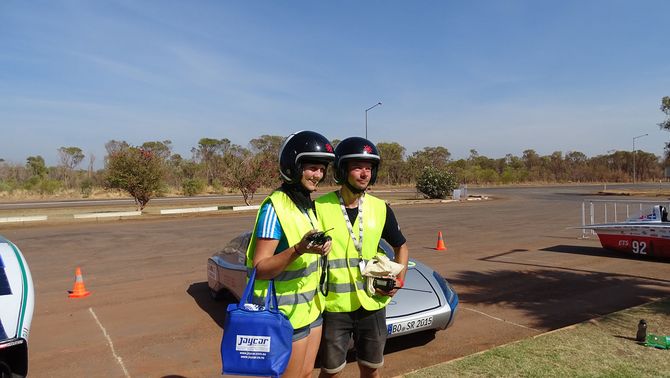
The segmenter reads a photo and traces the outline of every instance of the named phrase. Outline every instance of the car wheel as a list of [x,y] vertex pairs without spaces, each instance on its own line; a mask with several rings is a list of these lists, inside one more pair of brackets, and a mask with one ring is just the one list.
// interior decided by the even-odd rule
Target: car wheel
[[0,362],[0,378],[12,378],[13,375],[12,374],[11,369],[5,362],[1,361]]

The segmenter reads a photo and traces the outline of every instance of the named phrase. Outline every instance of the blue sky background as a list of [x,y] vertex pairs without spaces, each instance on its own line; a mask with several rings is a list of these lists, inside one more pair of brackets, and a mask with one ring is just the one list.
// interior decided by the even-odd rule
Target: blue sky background
[[633,136],[650,134],[636,140],[636,148],[661,155],[670,134],[657,128],[665,116],[659,109],[661,97],[670,95],[670,54],[667,29],[670,1],[569,0],[565,1],[162,1],[30,1],[8,0],[0,1],[0,158],[22,164],[28,156],[41,154],[50,166],[58,163],[57,148],[75,145],[96,156],[96,166],[102,166],[105,142],[115,138],[135,145],[154,140],[172,140],[174,151],[188,158],[201,137],[224,138],[246,146],[249,140],[264,134],[283,135],[302,129],[316,130],[333,139],[365,134],[365,109],[380,101],[384,104],[368,112],[368,136],[373,141],[400,142],[410,153],[426,146],[446,146],[454,158],[467,157],[471,148],[493,159],[533,149],[544,156],[555,151],[581,151],[592,157],[614,149],[631,150]]

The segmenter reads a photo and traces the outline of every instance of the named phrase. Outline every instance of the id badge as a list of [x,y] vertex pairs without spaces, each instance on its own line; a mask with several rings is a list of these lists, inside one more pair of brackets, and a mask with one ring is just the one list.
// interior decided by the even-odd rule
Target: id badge
[[364,270],[366,265],[365,261],[361,259],[358,264],[360,274],[361,272],[361,275]]

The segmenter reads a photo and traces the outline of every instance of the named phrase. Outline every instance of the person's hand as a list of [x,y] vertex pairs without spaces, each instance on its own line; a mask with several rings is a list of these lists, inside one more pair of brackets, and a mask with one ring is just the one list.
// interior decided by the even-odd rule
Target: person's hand
[[395,277],[395,287],[387,295],[393,297],[398,291],[398,290],[404,286],[404,281],[398,277]]
[[330,251],[332,246],[332,240],[329,236],[327,240],[321,247],[322,251],[322,253],[321,254],[325,256],[329,254]]
[[[327,236],[320,238],[314,236],[320,232],[316,230],[309,230],[303,237],[300,242],[294,246],[297,254],[301,255],[305,253],[309,253],[321,255],[327,255],[331,248],[332,243],[331,238]],[[324,240],[326,241],[321,244],[318,242]]]
[[404,281],[401,279],[397,277],[384,277],[386,278],[390,278],[394,279],[395,283],[393,289],[389,291],[384,291],[380,289],[376,288],[376,293],[377,295],[388,296],[393,297],[398,291],[398,290],[404,286]]

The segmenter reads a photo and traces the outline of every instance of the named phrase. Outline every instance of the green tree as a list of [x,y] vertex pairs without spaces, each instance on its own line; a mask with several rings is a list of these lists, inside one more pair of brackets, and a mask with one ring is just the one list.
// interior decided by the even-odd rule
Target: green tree
[[111,156],[113,154],[121,151],[130,147],[130,145],[125,141],[110,140],[106,143],[105,144],[105,148],[107,152],[107,157]]
[[278,157],[279,150],[285,138],[281,136],[271,135],[262,135],[261,137],[257,138],[251,140],[250,143],[252,150],[258,153],[267,153]]
[[642,151],[637,151],[636,156],[636,174],[639,181],[644,181],[655,180],[662,176],[661,168],[659,162],[659,157],[655,154]]
[[251,151],[255,153],[256,165],[260,167],[263,167],[264,173],[261,178],[261,186],[269,187],[276,186],[280,182],[279,175],[279,165],[278,161],[279,151],[285,138],[281,136],[263,135],[259,138],[253,139],[250,141]]
[[578,151],[571,151],[565,154],[564,162],[565,162],[567,178],[571,181],[581,182],[588,181],[591,176],[590,168],[588,165],[588,160],[587,156],[583,153]]
[[70,146],[72,147],[59,147],[58,152],[61,164],[68,169],[72,170],[78,166],[84,158],[85,156],[80,148]]
[[437,147],[424,147],[423,150],[414,152],[408,159],[407,162],[411,173],[414,177],[418,177],[423,171],[423,167],[434,167],[439,169],[446,168],[450,159],[451,153],[444,147],[439,146]]
[[376,145],[380,154],[382,163],[380,166],[378,174],[378,182],[384,182],[388,185],[395,185],[399,184],[403,181],[405,169],[404,164],[405,147],[396,142],[386,143],[388,142],[381,142]]
[[[670,96],[664,96],[661,101],[660,110],[665,113],[666,117],[664,121],[658,124],[660,128],[670,131]],[[670,142],[666,142],[665,147],[665,160],[666,166],[670,159]]]
[[141,147],[146,151],[148,151],[152,153],[163,160],[168,160],[172,152],[172,142],[169,140],[165,140],[163,141],[152,141],[144,142]]
[[560,182],[564,181],[565,177],[565,163],[563,159],[563,153],[560,151],[554,151],[551,156],[548,157],[548,163],[547,167],[548,167],[552,175],[554,180]]
[[59,157],[62,169],[63,179],[65,186],[69,188],[72,180],[73,180],[74,169],[81,163],[85,156],[80,148],[72,146],[68,147],[60,147],[58,150]]
[[541,175],[542,167],[542,161],[541,157],[537,154],[535,150],[531,149],[528,149],[523,151],[521,159],[528,173],[528,179],[532,181],[537,181],[542,179],[542,173]]
[[106,187],[124,190],[130,194],[134,199],[138,209],[141,210],[145,207],[149,200],[157,194],[161,188],[164,169],[161,159],[151,152],[138,147],[128,147],[115,152],[107,157],[106,178],[105,183]]
[[48,169],[42,156],[38,155],[36,156],[28,156],[26,166],[34,176],[41,178],[45,178],[48,172]]
[[232,145],[226,157],[229,166],[229,170],[224,178],[223,182],[228,186],[240,191],[246,204],[250,205],[256,191],[260,188],[269,167],[265,166],[267,160],[259,158],[249,150],[238,145]]
[[201,138],[198,143],[198,147],[191,150],[197,160],[198,159],[204,165],[208,185],[211,185],[214,178],[217,174],[217,171],[225,170],[225,165],[217,164],[223,161],[221,158],[225,155],[231,144],[230,140],[226,139]]

